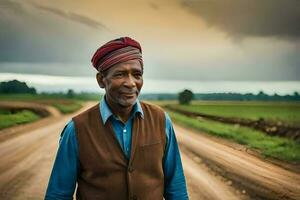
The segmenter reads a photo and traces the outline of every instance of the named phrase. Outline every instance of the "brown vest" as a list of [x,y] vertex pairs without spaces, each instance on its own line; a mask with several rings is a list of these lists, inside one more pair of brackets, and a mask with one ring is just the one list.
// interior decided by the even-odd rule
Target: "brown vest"
[[141,106],[144,114],[144,119],[138,114],[134,119],[132,130],[132,134],[131,155],[130,160],[127,159],[116,137],[109,119],[104,126],[99,110],[99,104],[73,118],[75,124],[79,150],[80,171],[78,177],[77,199],[90,200],[126,200],[130,199],[134,200],[138,199],[145,200],[159,200],[163,199],[164,185],[163,163],[163,158],[166,141],[165,128],[165,116],[163,111],[159,107],[141,102]]

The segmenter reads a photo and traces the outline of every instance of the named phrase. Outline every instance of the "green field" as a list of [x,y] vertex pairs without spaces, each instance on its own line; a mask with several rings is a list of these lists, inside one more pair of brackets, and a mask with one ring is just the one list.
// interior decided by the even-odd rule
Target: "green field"
[[11,113],[9,110],[5,110],[1,109],[0,112],[0,130],[5,128],[21,124],[32,122],[37,120],[41,117],[35,113],[29,110],[23,110],[19,112],[15,113]]
[[225,124],[218,122],[208,120],[191,118],[184,115],[169,111],[168,112],[173,121],[188,128],[194,129],[198,131],[203,131],[209,134],[228,139],[241,144],[248,146],[249,148],[259,150],[261,154],[267,157],[270,157],[285,161],[300,163],[300,145],[294,141],[286,138],[282,138],[273,136],[269,136],[259,131],[254,130],[250,128],[243,127],[234,125]]
[[255,120],[262,118],[268,121],[280,121],[286,124],[296,126],[300,126],[300,103],[290,102],[219,102],[216,101],[212,102],[195,102],[190,105],[186,105],[170,104],[175,108],[197,113],[205,114],[224,117],[241,118]]

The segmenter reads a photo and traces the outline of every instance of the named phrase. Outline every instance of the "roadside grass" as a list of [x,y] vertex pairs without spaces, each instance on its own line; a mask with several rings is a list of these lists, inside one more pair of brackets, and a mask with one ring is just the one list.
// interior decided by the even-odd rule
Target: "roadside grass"
[[16,125],[21,124],[32,122],[37,120],[40,119],[40,116],[33,112],[29,110],[23,110],[19,112],[15,113],[10,113],[9,111],[5,110],[0,110],[0,130],[12,126]]
[[152,103],[150,104],[155,104],[159,106],[164,107],[166,105],[172,105],[170,104],[174,105],[173,104],[177,105],[178,101],[176,100],[142,100],[145,102]]
[[201,119],[196,119],[190,118],[181,114],[175,113],[177,112],[168,111],[169,115],[175,122],[188,128],[192,128],[198,131],[203,131],[209,134],[228,139],[238,143],[260,151],[263,156],[275,158],[280,160],[299,163],[300,161],[300,145],[293,141],[289,139],[272,136],[265,135],[264,133],[248,128],[235,125],[231,125],[213,121]]
[[254,120],[258,120],[262,118],[265,120],[270,121],[280,122],[286,124],[294,126],[299,126],[300,122],[300,103],[290,102],[224,102],[194,102],[190,105],[183,105],[173,104],[169,106],[179,109],[196,113],[206,114],[211,115],[224,117],[241,118]]

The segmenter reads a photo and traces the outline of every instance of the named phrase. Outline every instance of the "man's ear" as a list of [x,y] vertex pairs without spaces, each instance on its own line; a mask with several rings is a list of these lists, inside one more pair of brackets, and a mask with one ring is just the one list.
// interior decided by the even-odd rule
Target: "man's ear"
[[104,88],[105,87],[104,80],[103,82],[104,77],[103,74],[99,73],[97,73],[96,76],[97,81],[99,86],[101,87],[99,88]]

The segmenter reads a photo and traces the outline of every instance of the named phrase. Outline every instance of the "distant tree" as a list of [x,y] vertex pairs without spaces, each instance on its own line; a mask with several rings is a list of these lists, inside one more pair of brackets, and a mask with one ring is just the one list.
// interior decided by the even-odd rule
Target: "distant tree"
[[36,89],[32,87],[28,87],[26,83],[25,82],[21,82],[17,80],[12,80],[10,81],[4,82],[0,82],[0,93],[25,93],[36,94]]
[[267,100],[268,99],[268,95],[263,92],[264,91],[259,91],[259,93],[257,95],[257,100]]
[[293,94],[293,96],[291,96],[291,99],[297,101],[299,101],[300,100],[300,96],[298,92],[296,90]]
[[258,96],[265,96],[266,95],[263,91],[259,91]]
[[67,91],[67,97],[70,98],[74,98],[75,94],[74,90],[70,89]]
[[193,92],[187,89],[185,89],[185,90],[179,93],[178,95],[178,99],[180,104],[189,104],[193,98],[194,96]]

